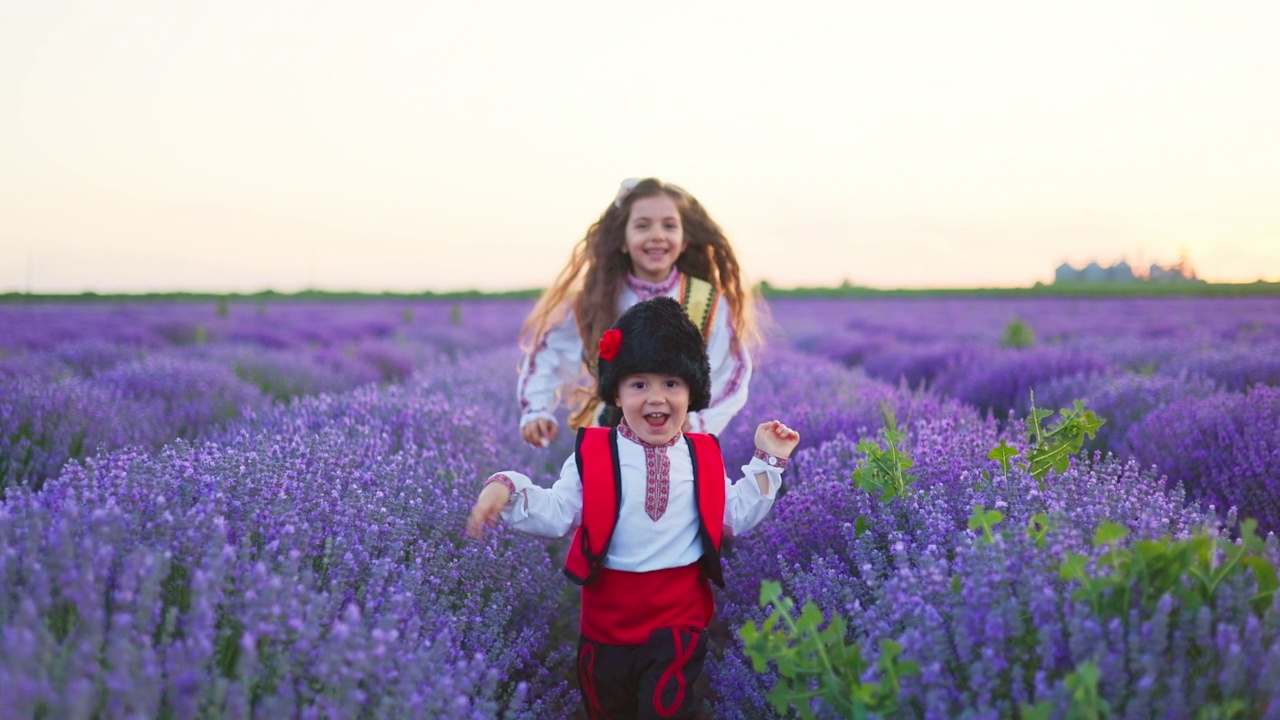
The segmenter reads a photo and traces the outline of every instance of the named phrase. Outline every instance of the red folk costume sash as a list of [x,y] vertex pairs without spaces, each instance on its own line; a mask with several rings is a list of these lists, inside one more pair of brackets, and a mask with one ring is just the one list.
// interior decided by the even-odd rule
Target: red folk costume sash
[[[589,583],[602,567],[616,526],[620,509],[621,481],[616,429],[591,427],[578,429],[575,456],[583,488],[582,523],[576,531],[569,549],[564,572],[575,583],[581,585]],[[698,562],[707,578],[720,587],[724,586],[720,558],[725,502],[725,470],[717,438],[713,435],[701,433],[684,433],[692,460],[699,519],[699,534],[705,552]]]

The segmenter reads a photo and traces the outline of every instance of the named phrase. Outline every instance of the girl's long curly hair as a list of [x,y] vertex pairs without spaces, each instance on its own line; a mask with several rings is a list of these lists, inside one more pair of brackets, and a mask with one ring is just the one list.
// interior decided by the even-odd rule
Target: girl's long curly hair
[[[651,177],[638,182],[620,202],[612,201],[573,249],[570,260],[551,286],[543,293],[524,324],[520,334],[521,347],[527,353],[536,349],[549,329],[566,316],[569,307],[573,308],[583,347],[583,365],[594,373],[599,340],[620,316],[619,297],[624,278],[631,270],[630,257],[624,253],[626,228],[632,206],[637,199],[665,194],[675,202],[680,214],[685,246],[676,262],[676,268],[682,273],[708,281],[722,294],[729,306],[735,346],[754,346],[759,340],[753,296],[742,284],[738,262],[728,239],[720,227],[693,196],[677,186]],[[569,403],[572,413],[571,426],[578,427],[589,423],[593,390],[588,387]]]

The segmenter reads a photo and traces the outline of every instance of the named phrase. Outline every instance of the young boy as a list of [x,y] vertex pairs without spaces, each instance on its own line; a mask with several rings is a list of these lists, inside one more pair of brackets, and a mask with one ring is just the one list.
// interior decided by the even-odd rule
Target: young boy
[[575,449],[552,488],[540,488],[519,472],[500,472],[489,477],[468,519],[467,533],[477,539],[500,518],[519,530],[542,537],[562,537],[576,528],[564,572],[582,588],[578,671],[584,704],[589,718],[693,718],[698,701],[693,690],[707,651],[706,630],[714,610],[710,582],[723,586],[719,552],[723,533],[742,533],[758,524],[770,510],[781,483],[781,475],[800,435],[776,420],[759,425],[755,433],[756,452],[736,484],[727,477],[715,436],[682,432],[688,413],[707,408],[710,394],[709,365],[701,333],[675,300],[661,296],[636,304],[624,313],[600,341],[597,394],[621,419],[615,428],[582,428]]

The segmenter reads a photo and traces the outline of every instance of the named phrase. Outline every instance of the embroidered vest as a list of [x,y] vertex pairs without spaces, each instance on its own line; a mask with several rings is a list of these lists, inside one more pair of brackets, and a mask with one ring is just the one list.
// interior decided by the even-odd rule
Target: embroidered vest
[[[618,434],[616,429],[593,427],[578,429],[575,454],[583,489],[582,522],[574,534],[564,568],[565,575],[578,585],[587,583],[605,559],[620,512],[621,476],[618,455]],[[725,501],[725,472],[718,441],[714,435],[699,433],[684,433],[693,465],[695,495],[699,519],[699,534],[704,550],[699,563],[707,577],[719,587],[724,586],[720,557]]]
[[710,282],[682,273],[679,301],[689,318],[702,332],[704,343],[709,343],[712,324],[719,298],[719,293]]

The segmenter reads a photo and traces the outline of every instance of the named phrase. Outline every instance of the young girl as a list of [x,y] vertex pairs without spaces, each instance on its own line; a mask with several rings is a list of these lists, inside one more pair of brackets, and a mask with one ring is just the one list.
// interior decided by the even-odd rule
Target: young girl
[[643,179],[624,180],[615,198],[576,246],[570,260],[553,285],[541,297],[521,330],[521,342],[526,354],[519,371],[518,394],[522,438],[531,445],[546,446],[557,434],[555,411],[560,403],[570,408],[570,426],[575,428],[607,422],[592,395],[588,373],[599,339],[625,309],[644,299],[665,295],[679,300],[703,333],[711,365],[711,399],[706,408],[689,415],[689,430],[719,434],[746,401],[752,365],[747,346],[758,339],[750,296],[742,287],[738,263],[726,235],[693,196],[676,186],[653,178]]
[[560,477],[550,489],[537,486],[524,474],[508,471],[490,475],[468,519],[467,533],[477,539],[500,518],[519,530],[542,537],[563,537],[576,528],[563,571],[582,588],[577,670],[588,718],[694,718],[698,702],[694,689],[707,651],[706,631],[714,609],[710,582],[723,586],[719,552],[723,533],[744,533],[765,518],[781,485],[781,475],[800,435],[776,420],[759,425],[755,434],[756,451],[736,484],[727,477],[718,444],[712,435],[682,432],[689,413],[705,409],[712,399],[711,371],[700,332],[675,300],[661,296],[632,306],[598,342],[597,398],[622,416],[615,428],[580,428],[574,454],[563,463]]

